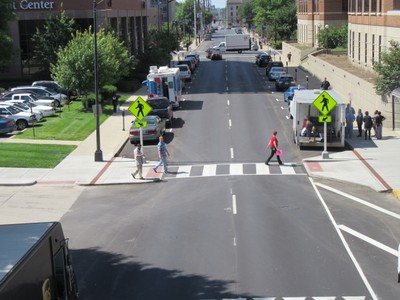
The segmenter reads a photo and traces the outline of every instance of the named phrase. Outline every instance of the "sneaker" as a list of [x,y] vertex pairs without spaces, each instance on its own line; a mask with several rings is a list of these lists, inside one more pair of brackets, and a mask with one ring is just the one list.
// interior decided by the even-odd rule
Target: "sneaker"
[[157,173],[157,169],[155,168],[153,168],[153,170],[156,174]]
[[279,165],[284,165],[284,163],[279,163]]
[[266,165],[269,165],[269,162],[265,162]]
[[139,178],[142,180],[144,180],[144,178],[142,177]]
[[134,175],[133,174],[132,172],[131,174],[134,179],[136,179]]

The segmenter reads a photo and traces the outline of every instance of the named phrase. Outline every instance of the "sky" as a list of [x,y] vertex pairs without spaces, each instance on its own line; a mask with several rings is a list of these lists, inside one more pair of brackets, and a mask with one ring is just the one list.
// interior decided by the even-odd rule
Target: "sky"
[[[226,6],[226,0],[211,0],[211,4],[215,6],[217,8],[225,8]],[[184,0],[177,0],[177,2],[184,2]]]

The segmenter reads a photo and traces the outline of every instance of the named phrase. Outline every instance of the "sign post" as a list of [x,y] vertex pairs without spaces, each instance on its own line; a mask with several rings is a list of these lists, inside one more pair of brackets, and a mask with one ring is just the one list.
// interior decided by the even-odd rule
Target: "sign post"
[[321,117],[320,115],[319,120],[324,122],[324,149],[322,153],[322,159],[329,159],[329,154],[327,150],[327,123],[332,121],[332,117],[327,114],[332,111],[332,110],[337,104],[336,100],[332,98],[328,92],[327,91],[323,91],[313,102],[313,104],[318,111],[324,116]]
[[[151,112],[152,108],[148,103],[139,96],[136,99],[129,107],[128,110],[135,116],[137,120],[141,121]],[[140,144],[143,145],[143,137],[142,128],[147,126],[147,122],[135,122],[135,126],[136,128],[140,127]]]

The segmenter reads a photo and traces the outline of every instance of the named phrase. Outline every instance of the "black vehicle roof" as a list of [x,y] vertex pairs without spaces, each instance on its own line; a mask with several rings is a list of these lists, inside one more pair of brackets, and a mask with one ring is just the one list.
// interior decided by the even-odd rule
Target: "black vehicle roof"
[[46,234],[55,223],[56,222],[48,222],[44,223],[18,224],[0,225],[0,283],[5,277],[23,258]]

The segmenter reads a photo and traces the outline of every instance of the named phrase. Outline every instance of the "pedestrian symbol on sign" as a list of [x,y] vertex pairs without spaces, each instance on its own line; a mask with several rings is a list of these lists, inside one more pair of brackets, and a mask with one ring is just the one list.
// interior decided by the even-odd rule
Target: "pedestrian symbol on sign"
[[334,109],[337,104],[336,100],[332,98],[332,97],[327,91],[323,91],[313,102],[313,104],[318,111],[323,115],[326,115]]
[[152,107],[145,101],[140,97],[136,97],[138,98],[129,106],[128,110],[140,121],[142,121],[144,117],[145,117],[149,114],[152,109]]
[[325,107],[327,112],[329,112],[330,111],[328,107],[329,102],[329,98],[328,100],[325,96],[322,96],[322,99],[320,103],[324,104],[323,105],[321,109],[323,111],[324,111]]
[[144,119],[143,107],[144,108],[143,104],[139,102],[138,103],[136,107],[137,111],[137,116],[138,116],[142,115]]

